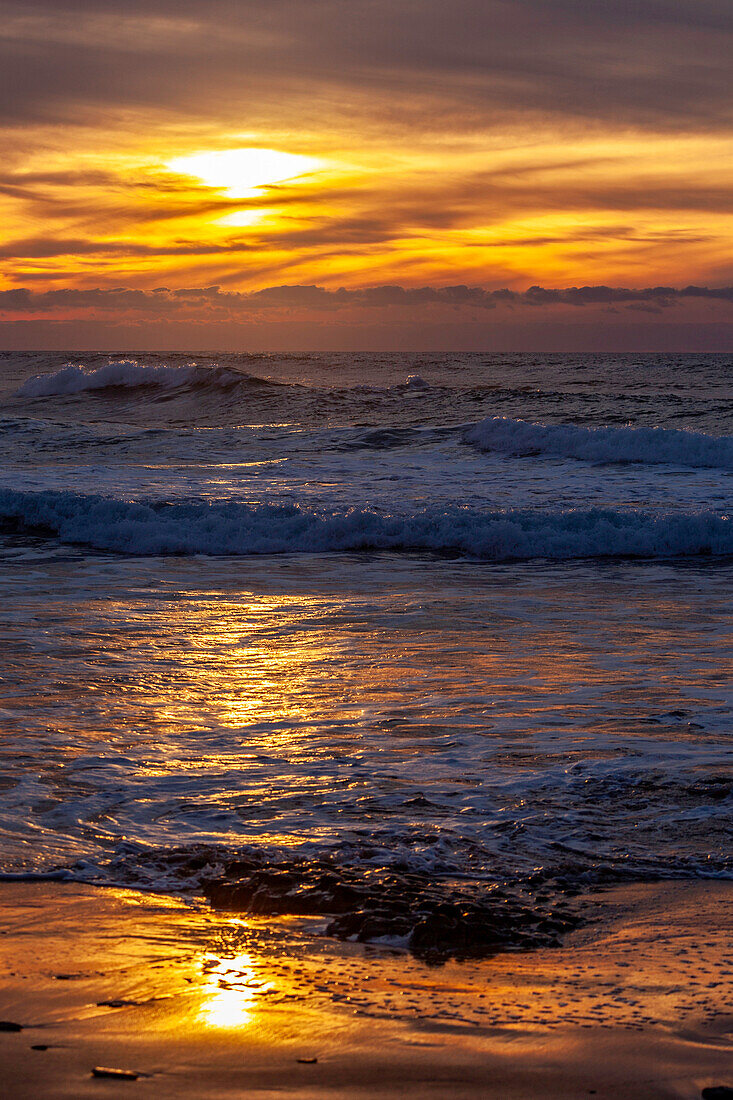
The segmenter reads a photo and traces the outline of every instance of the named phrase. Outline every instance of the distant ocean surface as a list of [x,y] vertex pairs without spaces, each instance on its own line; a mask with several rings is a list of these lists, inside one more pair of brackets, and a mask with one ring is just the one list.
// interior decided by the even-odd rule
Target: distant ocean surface
[[[333,883],[357,889],[360,912],[383,913],[379,894],[406,883],[420,913],[487,891],[531,905],[619,878],[733,875],[733,357],[709,355],[95,355],[70,353],[0,354],[0,721],[4,749],[0,774],[0,849],[4,876],[50,875],[166,891],[209,892],[245,877],[260,890],[259,910],[305,912],[334,912]],[[399,920],[350,925],[361,938],[399,941],[411,932],[404,911]]]

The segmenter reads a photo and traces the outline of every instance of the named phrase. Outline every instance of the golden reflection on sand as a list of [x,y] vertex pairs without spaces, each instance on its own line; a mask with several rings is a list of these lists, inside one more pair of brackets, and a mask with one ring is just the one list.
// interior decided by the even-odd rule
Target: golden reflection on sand
[[239,1029],[251,1024],[256,1011],[258,1000],[264,993],[272,988],[271,984],[261,981],[248,953],[240,953],[224,958],[209,956],[203,959],[204,982],[200,988],[202,999],[197,1018],[209,1027]]

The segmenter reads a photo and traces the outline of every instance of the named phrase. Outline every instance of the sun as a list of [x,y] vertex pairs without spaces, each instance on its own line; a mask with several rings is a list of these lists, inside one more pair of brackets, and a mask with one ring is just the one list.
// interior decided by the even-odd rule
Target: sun
[[249,197],[257,188],[297,178],[312,171],[321,163],[314,158],[266,148],[245,147],[211,152],[204,152],[176,158],[166,164],[174,172],[195,177],[209,186],[222,189],[230,196],[236,198]]

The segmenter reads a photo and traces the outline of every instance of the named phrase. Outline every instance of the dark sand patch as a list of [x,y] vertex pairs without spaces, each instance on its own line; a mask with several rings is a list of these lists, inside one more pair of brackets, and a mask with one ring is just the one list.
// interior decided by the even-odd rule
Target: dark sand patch
[[398,941],[420,960],[439,964],[453,958],[461,960],[484,957],[508,950],[520,950],[559,945],[563,936],[580,924],[579,914],[570,908],[556,888],[553,905],[541,905],[526,889],[491,886],[395,868],[370,868],[343,866],[334,860],[311,859],[271,861],[265,855],[226,861],[217,877],[203,881],[203,890],[214,908],[246,915],[327,916],[326,934],[361,943]]

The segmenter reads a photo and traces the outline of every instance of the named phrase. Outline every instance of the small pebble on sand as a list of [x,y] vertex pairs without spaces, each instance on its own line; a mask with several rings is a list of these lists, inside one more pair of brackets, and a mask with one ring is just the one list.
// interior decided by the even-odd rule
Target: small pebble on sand
[[137,1080],[140,1075],[133,1071],[116,1068],[102,1067],[93,1067],[91,1076],[101,1078],[111,1078],[129,1080]]

